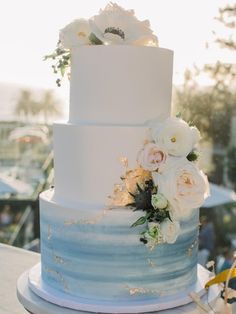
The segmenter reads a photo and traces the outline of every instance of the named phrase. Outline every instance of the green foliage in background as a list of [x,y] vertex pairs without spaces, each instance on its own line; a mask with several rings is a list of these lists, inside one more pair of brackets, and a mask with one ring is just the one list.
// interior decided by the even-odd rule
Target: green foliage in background
[[[188,70],[185,73],[185,78],[184,85],[176,90],[174,101],[177,112],[181,111],[183,118],[198,127],[204,139],[211,141],[215,150],[220,149],[226,157],[226,162],[228,178],[236,187],[236,148],[230,148],[232,132],[231,128],[232,124],[232,117],[236,115],[236,64],[230,63],[223,63],[218,61],[214,64],[207,64],[201,69],[196,68],[192,71]],[[217,19],[224,27],[230,31],[229,38],[223,38],[216,35],[215,42],[223,48],[230,49],[236,52],[236,38],[233,36],[236,31],[236,5],[228,5],[223,8],[219,9],[219,15]],[[198,85],[197,77],[202,74],[207,75],[212,81],[211,85],[204,87]]]
[[40,99],[34,95],[32,91],[28,90],[22,90],[18,99],[16,103],[15,110],[16,116],[23,120],[23,121],[27,123],[32,122],[32,119],[39,117],[44,117],[44,123],[48,125],[49,118],[56,117],[60,117],[62,114],[60,103],[54,95],[53,91],[49,90],[44,91],[41,95]]
[[[177,107],[177,111],[181,111],[184,118],[196,124],[205,137],[212,140],[215,144],[219,144],[223,146],[227,146],[229,142],[230,132],[230,124],[232,115],[236,114],[236,97],[235,93],[236,83],[236,64],[218,62],[212,65],[206,65],[202,70],[195,68],[195,72],[187,70],[185,74],[185,82],[183,88],[177,90],[175,100]],[[236,42],[233,36],[236,30],[236,5],[227,5],[226,7],[219,9],[219,15],[216,19],[226,27],[231,30],[231,35],[227,38],[216,37],[216,42],[223,48],[227,48],[232,50],[236,50]],[[202,73],[207,74],[212,81],[212,85],[201,89],[196,82],[195,78]]]
[[236,147],[230,147],[227,152],[227,174],[230,181],[234,183],[234,187],[236,191]]

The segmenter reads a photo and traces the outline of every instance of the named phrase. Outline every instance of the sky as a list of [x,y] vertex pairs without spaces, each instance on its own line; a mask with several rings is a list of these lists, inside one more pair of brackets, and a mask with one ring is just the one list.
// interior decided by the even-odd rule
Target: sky
[[[44,55],[54,50],[58,37],[58,31],[75,18],[88,18],[98,13],[100,8],[104,8],[108,1],[100,0],[28,0],[0,0],[1,9],[0,14],[0,82],[7,82],[43,88],[53,88],[64,98],[68,98],[68,83],[64,84],[63,88],[57,89],[55,82],[56,78],[52,71],[48,62],[42,61]],[[230,2],[230,0],[136,0],[116,0],[117,3],[127,9],[134,9],[139,19],[149,19],[153,30],[159,39],[160,46],[174,50],[174,63],[173,84],[180,84],[183,80],[183,74],[186,67],[191,67],[195,64],[200,66],[206,63],[213,63],[218,60],[233,62],[233,58],[231,54],[213,44],[214,38],[212,30],[221,31],[219,24],[214,18],[218,13],[218,8]],[[204,49],[207,41],[210,45],[208,50]]]

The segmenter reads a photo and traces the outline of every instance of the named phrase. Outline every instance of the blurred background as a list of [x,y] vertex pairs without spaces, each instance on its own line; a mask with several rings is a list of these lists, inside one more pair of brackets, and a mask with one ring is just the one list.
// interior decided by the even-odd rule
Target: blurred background
[[[43,56],[53,51],[58,40],[58,31],[73,19],[80,17],[89,18],[105,7],[107,1],[99,0],[93,1],[67,0],[55,1],[9,0],[2,3],[0,14],[0,142],[0,242],[40,252],[39,237],[39,212],[38,197],[39,193],[53,185],[53,176],[52,124],[54,120],[66,120],[68,115],[69,93],[69,83],[65,78],[61,87],[57,87],[56,82],[57,77],[53,73],[50,62],[43,61]],[[201,217],[199,251],[199,261],[204,264],[211,259],[217,261],[218,270],[226,267],[232,260],[236,246],[236,198],[235,194],[236,184],[236,2],[224,0],[205,1],[183,0],[174,1],[168,0],[120,0],[116,2],[127,9],[134,9],[139,19],[149,19],[153,30],[159,39],[160,46],[174,50],[173,98],[173,113],[181,112],[183,118],[195,124],[202,133],[201,148],[201,166],[208,175],[211,183],[211,196],[201,208]]]

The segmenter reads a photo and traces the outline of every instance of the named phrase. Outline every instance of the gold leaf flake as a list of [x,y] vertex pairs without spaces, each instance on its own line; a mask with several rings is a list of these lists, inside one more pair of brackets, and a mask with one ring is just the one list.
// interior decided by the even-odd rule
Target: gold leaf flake
[[119,159],[123,167],[128,168],[128,158],[126,157],[120,157]]
[[61,274],[61,273],[50,268],[46,267],[44,267],[45,272],[49,273],[50,274],[55,277],[58,281],[59,282],[63,285],[64,291],[69,291],[68,285],[64,278]]
[[156,263],[152,260],[148,258],[147,261],[149,266],[152,267],[156,267]]
[[86,37],[86,36],[85,32],[79,32],[77,33],[78,37]]
[[130,294],[130,295],[141,294],[145,294],[146,292],[144,288],[132,288],[129,290]]
[[198,243],[198,239],[196,239],[190,246],[187,250],[187,254],[190,258],[192,256],[193,252],[193,250],[197,247]]
[[64,221],[64,225],[68,226],[73,225],[79,224],[79,221],[77,220],[71,220],[67,221]]
[[125,287],[129,292],[130,295],[143,294],[149,294],[149,295],[151,294],[160,296],[162,294],[159,290],[153,289],[146,289],[142,287],[129,287],[127,284]]
[[150,141],[146,139],[147,140],[144,140],[143,144],[145,145],[149,143],[150,143]]
[[67,226],[75,225],[80,224],[95,224],[102,220],[107,213],[112,209],[108,207],[108,208],[101,210],[98,214],[93,217],[89,219],[85,219],[71,220],[64,221],[64,225]]
[[65,264],[66,262],[63,258],[57,255],[53,254],[53,259],[56,264]]

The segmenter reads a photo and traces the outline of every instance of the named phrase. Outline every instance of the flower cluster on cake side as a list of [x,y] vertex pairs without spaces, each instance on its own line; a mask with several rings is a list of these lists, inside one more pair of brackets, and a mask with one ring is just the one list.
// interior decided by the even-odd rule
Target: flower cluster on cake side
[[[112,197],[112,205],[117,206],[126,206],[131,207],[136,211],[140,210],[144,213],[139,219],[132,224],[132,227],[145,224],[145,228],[141,234],[140,240],[150,248],[154,248],[157,244],[166,243],[174,243],[177,239],[181,231],[180,220],[185,219],[191,215],[192,211],[198,209],[209,195],[209,184],[206,175],[198,168],[197,161],[199,155],[196,146],[201,137],[199,131],[195,126],[191,126],[179,117],[170,117],[162,122],[156,123],[150,130],[150,139],[146,141],[144,145],[138,153],[137,158],[137,168],[133,169],[127,169],[125,173],[121,178],[123,182],[115,186],[114,193]],[[128,162],[126,159],[126,167]]]
[[[53,53],[45,56],[45,60],[50,59],[55,61],[52,66],[54,73],[60,73],[62,78],[67,73],[70,67],[70,50],[76,47],[87,45],[120,45],[124,44],[128,45],[149,46],[158,46],[158,39],[150,28],[150,24],[148,20],[141,21],[137,19],[133,10],[126,10],[115,3],[110,2],[105,8],[100,10],[99,14],[87,19],[80,18],[73,21],[62,29],[61,29],[58,42],[57,47]],[[59,87],[62,82],[59,77],[56,82]]]

